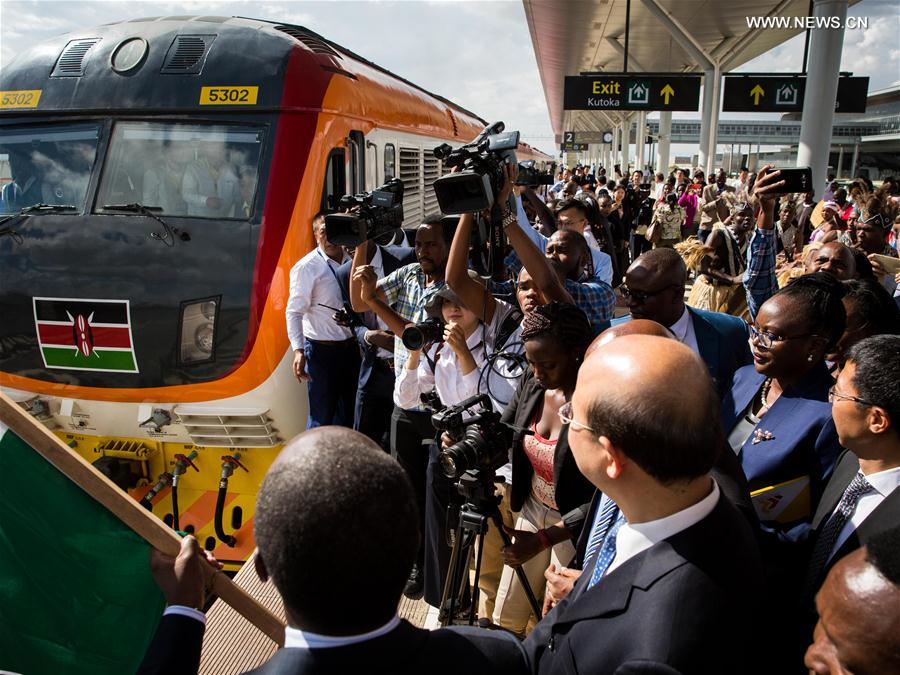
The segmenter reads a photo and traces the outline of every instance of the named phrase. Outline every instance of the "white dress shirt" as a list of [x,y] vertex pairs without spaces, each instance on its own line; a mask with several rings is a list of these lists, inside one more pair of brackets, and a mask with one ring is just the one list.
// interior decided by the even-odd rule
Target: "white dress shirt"
[[[284,648],[320,649],[342,647],[367,641],[380,637],[389,633],[399,626],[401,619],[396,614],[389,622],[374,630],[363,634],[347,636],[333,636],[318,634],[287,626],[285,630]],[[198,610],[184,606],[172,605],[165,609],[164,616],[175,614],[190,617],[206,625],[206,617],[204,613]]]
[[685,305],[684,313],[673,325],[669,326],[669,330],[673,333],[677,340],[694,351],[699,355],[699,349],[693,324],[690,313]]
[[353,337],[351,330],[338,325],[332,317],[335,308],[341,308],[344,301],[336,275],[337,271],[341,264],[351,259],[345,252],[343,260],[339,263],[332,260],[319,248],[315,248],[302,258],[290,271],[290,295],[286,310],[287,331],[293,350],[302,349],[306,338],[325,341],[341,341]]
[[284,648],[319,649],[342,647],[364,642],[380,637],[389,633],[399,626],[400,622],[399,616],[395,615],[390,621],[381,627],[363,634],[348,636],[331,636],[318,634],[287,626],[285,630]]
[[837,538],[829,558],[840,548],[849,537],[871,514],[900,484],[900,466],[890,469],[864,476],[873,489],[869,491],[858,499],[853,513],[850,518],[846,521]]
[[163,616],[170,615],[179,615],[194,619],[205,625],[206,623],[206,615],[199,609],[178,605],[170,605],[165,608]]
[[[620,528],[615,541],[616,553],[612,562],[606,570],[605,575],[609,574],[615,569],[655,544],[676,534],[698,523],[711,513],[719,500],[720,490],[715,480],[711,480],[712,488],[710,494],[699,502],[689,507],[664,518],[637,524],[624,523]],[[715,545],[714,541],[709,545]]]

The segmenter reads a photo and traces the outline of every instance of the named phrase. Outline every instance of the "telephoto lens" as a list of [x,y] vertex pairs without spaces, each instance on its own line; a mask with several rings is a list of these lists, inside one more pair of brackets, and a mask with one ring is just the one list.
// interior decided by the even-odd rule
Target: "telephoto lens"
[[428,319],[428,320],[406,328],[401,335],[401,340],[404,346],[409,350],[418,350],[429,343],[441,341],[443,337],[445,323],[436,319]]

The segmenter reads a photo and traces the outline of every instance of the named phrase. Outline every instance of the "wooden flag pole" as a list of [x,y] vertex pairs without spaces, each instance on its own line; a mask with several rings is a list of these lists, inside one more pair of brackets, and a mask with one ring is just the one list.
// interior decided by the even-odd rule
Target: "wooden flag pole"
[[[179,553],[181,537],[134,500],[8,397],[0,391],[0,420],[44,458],[156,549],[167,556],[175,557]],[[213,578],[212,588],[218,596],[280,646],[283,646],[285,624],[225,574],[206,565]]]

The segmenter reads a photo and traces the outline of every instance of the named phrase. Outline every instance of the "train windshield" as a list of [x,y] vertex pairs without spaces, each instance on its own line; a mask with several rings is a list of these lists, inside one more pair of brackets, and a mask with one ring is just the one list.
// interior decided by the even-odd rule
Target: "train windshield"
[[252,215],[257,185],[258,165],[263,142],[263,131],[258,128],[243,126],[199,125],[132,122],[119,122],[114,128],[97,201],[97,211],[103,212],[105,207],[138,202],[147,207],[160,209],[160,214],[178,217],[228,219],[247,219]]
[[79,212],[84,208],[90,177],[96,156],[100,125],[60,124],[49,127],[30,127],[22,129],[0,129],[0,213],[12,213],[39,203],[74,206]]

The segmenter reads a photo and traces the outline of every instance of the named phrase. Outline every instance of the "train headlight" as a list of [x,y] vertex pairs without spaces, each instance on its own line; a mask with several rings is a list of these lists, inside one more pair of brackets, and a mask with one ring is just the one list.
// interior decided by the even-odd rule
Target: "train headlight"
[[220,301],[220,297],[216,297],[182,303],[180,319],[179,360],[181,364],[195,364],[215,360],[215,342],[217,318]]

